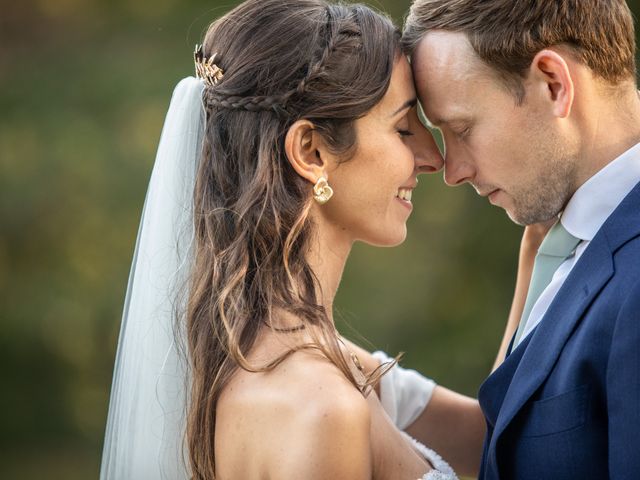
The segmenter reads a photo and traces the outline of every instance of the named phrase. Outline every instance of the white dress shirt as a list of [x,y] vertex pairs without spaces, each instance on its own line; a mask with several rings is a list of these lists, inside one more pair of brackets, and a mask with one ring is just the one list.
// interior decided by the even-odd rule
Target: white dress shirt
[[[583,184],[575,193],[567,205],[561,216],[560,220],[565,229],[572,235],[581,240],[576,249],[575,254],[563,262],[556,271],[550,283],[541,294],[532,309],[528,318],[519,343],[528,336],[541,321],[553,300],[573,268],[607,219],[614,211],[640,180],[640,144],[637,144],[605,167]],[[515,343],[513,348],[518,347]]]

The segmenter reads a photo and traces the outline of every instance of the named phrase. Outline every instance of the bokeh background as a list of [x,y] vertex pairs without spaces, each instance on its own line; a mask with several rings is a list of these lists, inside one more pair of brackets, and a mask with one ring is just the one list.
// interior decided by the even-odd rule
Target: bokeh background
[[[92,479],[98,475],[114,357],[127,279],[140,215],[162,123],[174,84],[192,71],[192,51],[211,21],[236,3],[195,0],[0,0],[0,479]],[[422,178],[414,199],[415,210],[409,222],[409,239],[399,248],[381,250],[358,244],[346,269],[336,305],[342,332],[370,349],[381,348],[390,353],[406,352],[404,364],[429,374],[440,383],[473,396],[492,365],[504,327],[512,295],[521,230],[467,186],[454,189],[443,186],[441,174]],[[378,0],[372,3],[401,22],[410,1]],[[640,7],[634,0],[630,5],[636,13]]]

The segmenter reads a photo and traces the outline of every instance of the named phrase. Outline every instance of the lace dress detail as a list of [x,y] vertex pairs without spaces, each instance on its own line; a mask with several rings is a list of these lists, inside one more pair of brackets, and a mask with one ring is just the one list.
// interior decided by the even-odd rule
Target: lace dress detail
[[459,480],[455,473],[448,463],[439,455],[435,452],[416,440],[405,432],[401,432],[403,435],[412,445],[412,446],[435,468],[416,480]]

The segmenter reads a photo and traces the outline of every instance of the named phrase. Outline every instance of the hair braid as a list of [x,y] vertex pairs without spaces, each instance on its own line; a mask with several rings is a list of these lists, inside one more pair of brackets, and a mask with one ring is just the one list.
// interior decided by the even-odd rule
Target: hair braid
[[258,96],[236,96],[238,95],[227,96],[223,95],[214,88],[207,88],[204,95],[205,103],[208,107],[231,110],[245,110],[253,112],[266,111],[272,111],[276,113],[287,113],[286,107],[289,99],[296,91],[292,91],[282,95],[278,95],[266,96],[262,95]]
[[340,36],[340,22],[338,19],[332,22],[332,16],[331,7],[327,5],[326,10],[327,19],[325,28],[326,44],[318,61],[314,64],[309,66],[307,73],[297,86],[296,93],[300,95],[304,94],[308,83],[312,82],[315,79],[322,77],[330,56],[332,52],[336,49],[338,40]]
[[327,18],[325,32],[327,38],[325,47],[317,62],[310,64],[306,74],[296,87],[288,92],[280,95],[241,96],[237,95],[226,96],[214,87],[206,88],[205,93],[205,102],[207,106],[218,109],[237,110],[245,110],[253,112],[270,111],[280,114],[289,114],[288,103],[293,96],[304,96],[308,85],[314,81],[323,77],[331,54],[338,49],[340,42],[347,38],[360,35],[354,28],[343,26],[339,19],[333,19],[331,7],[327,6],[326,10]]

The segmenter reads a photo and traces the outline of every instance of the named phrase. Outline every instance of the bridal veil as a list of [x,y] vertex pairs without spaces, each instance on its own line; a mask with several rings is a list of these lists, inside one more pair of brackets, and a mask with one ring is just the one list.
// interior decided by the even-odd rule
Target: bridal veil
[[115,364],[100,476],[101,480],[151,480],[164,479],[179,480],[189,478],[184,443],[184,434],[188,379],[185,356],[182,351],[180,326],[174,319],[183,311],[186,285],[191,264],[193,243],[193,193],[205,126],[205,114],[202,97],[204,82],[200,79],[189,77],[182,80],[175,88],[164,125],[145,201],[129,278]]

